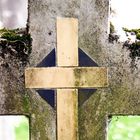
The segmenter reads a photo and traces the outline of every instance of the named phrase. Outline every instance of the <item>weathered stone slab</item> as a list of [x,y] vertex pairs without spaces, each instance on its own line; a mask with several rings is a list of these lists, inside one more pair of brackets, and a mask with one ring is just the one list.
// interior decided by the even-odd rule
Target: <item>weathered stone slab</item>
[[[29,5],[29,22],[30,20],[29,26],[29,30],[32,36],[33,40],[33,46],[32,55],[30,61],[31,66],[36,66],[36,64],[40,62],[52,49],[56,47],[56,16],[65,17],[75,17],[79,19],[79,47],[86,51],[100,66],[108,66],[107,62],[104,58],[107,52],[103,50],[103,46],[107,45],[104,40],[108,36],[107,33],[109,9],[109,0],[88,0],[84,1],[78,0],[42,0],[38,1],[30,0]],[[78,109],[80,110],[79,114],[80,118],[79,124],[80,140],[88,139],[87,140],[98,138],[96,139],[102,139],[104,134],[101,130],[100,132],[95,129],[97,125],[95,120],[97,117],[98,121],[96,122],[100,122],[98,115],[95,110],[94,107],[99,107],[95,104],[91,105]],[[96,114],[92,117],[89,112],[94,110],[92,114]],[[99,99],[95,98],[94,100],[99,103]],[[49,129],[54,131],[54,126]],[[105,104],[104,107],[108,107]],[[53,139],[50,136],[49,139]],[[89,101],[85,102],[88,103]],[[54,133],[51,134],[54,135]]]
[[30,68],[26,69],[25,76],[25,80],[26,84],[25,84],[27,88],[49,88],[84,88],[103,87],[107,87],[108,83],[107,74],[107,69],[102,67],[101,68],[95,67],[79,67],[75,68],[59,67],[52,67],[50,68]]
[[85,87],[83,88],[103,87],[107,86],[107,69],[102,67],[103,68],[91,67],[77,67],[78,65],[78,20],[73,18],[58,18],[57,21],[57,55],[57,66],[59,67],[43,68],[34,68],[26,69],[25,76],[25,85],[29,88],[54,88],[58,89],[56,97],[57,101],[57,140],[63,140],[67,139],[72,140],[77,140],[78,138],[78,102],[77,104],[78,98],[78,90],[71,88],[78,88]]
[[[57,17],[70,17],[77,18],[79,14],[80,10],[79,12],[81,1],[81,0],[39,0],[30,0],[29,3],[29,32],[30,32],[33,39],[33,48],[32,52],[31,61],[30,61],[32,66],[36,66],[36,63],[38,63],[54,48],[56,48],[56,21]],[[35,54],[35,58],[34,56]]]

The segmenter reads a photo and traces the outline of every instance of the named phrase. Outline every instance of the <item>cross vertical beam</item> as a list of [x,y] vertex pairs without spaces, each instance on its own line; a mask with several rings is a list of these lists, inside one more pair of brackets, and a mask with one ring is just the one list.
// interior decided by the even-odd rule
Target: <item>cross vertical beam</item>
[[[57,139],[60,140],[77,140],[78,134],[78,89],[57,89]],[[58,18],[57,21],[57,63],[58,67],[63,66],[61,67],[74,66],[78,66],[78,21],[77,19],[69,18]],[[69,75],[67,75],[66,79],[69,78]]]

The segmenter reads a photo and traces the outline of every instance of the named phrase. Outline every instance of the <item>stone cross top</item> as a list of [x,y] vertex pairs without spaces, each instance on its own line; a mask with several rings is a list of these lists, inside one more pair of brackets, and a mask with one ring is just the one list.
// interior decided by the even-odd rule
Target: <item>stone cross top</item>
[[25,84],[27,88],[30,88],[57,89],[57,140],[77,140],[78,138],[78,88],[84,88],[107,87],[108,84],[107,79],[107,69],[103,67],[78,67],[78,20],[73,18],[57,18],[57,47],[56,49],[57,67],[34,68],[27,68],[25,72]]

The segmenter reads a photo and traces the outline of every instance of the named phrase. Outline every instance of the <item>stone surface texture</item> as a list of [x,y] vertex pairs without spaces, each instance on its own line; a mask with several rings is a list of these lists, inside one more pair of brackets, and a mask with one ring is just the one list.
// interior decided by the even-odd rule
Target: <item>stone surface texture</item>
[[[79,19],[79,47],[92,57],[99,66],[108,67],[109,71],[108,75],[109,79],[109,87],[96,90],[89,99],[84,102],[79,108],[79,140],[106,140],[106,129],[108,116],[115,114],[134,115],[140,114],[140,62],[137,60],[137,68],[131,66],[131,60],[129,56],[129,52],[125,49],[122,48],[122,44],[108,44],[108,32],[109,24],[108,20],[109,14],[109,0],[38,0],[29,0],[29,31],[33,39],[33,49],[30,60],[30,66],[36,66],[56,45],[56,20],[57,16],[68,17],[75,17]],[[1,58],[0,65],[0,96],[1,100],[0,105],[0,114],[27,114],[31,116],[31,134],[32,140],[56,140],[55,129],[55,111],[46,103],[42,100],[34,90],[25,90],[24,85],[24,79],[23,74],[24,68],[14,59],[8,57],[5,59]],[[10,64],[7,69],[7,63]]]
[[[8,52],[7,53],[1,54],[0,55],[0,99],[1,97],[0,104],[0,114],[3,115],[24,115],[28,116],[30,120],[31,138],[31,139],[36,140],[43,139],[41,140],[51,139],[55,139],[55,129],[50,129],[48,128],[53,127],[55,128],[55,111],[51,109],[51,108],[38,94],[33,91],[25,89],[24,80],[24,75],[25,65],[16,57]],[[45,136],[43,137],[40,136]]]
[[[139,70],[140,72],[139,63],[137,69],[131,66],[131,60],[129,56],[129,52],[125,49],[122,49],[122,43],[116,44],[114,41],[114,44],[109,44],[108,41],[109,19],[109,0],[64,0],[44,0],[38,1],[30,0],[30,9],[29,7],[30,15],[30,31],[32,35],[33,39],[33,51],[32,56],[36,56],[36,60],[32,58],[32,64],[34,64],[33,60],[38,61],[44,57],[49,53],[52,48],[56,47],[56,28],[55,28],[57,16],[68,17],[74,17],[78,18],[79,22],[79,47],[92,57],[99,66],[108,67],[109,69],[108,77],[109,77],[109,88],[101,88],[97,90],[93,93],[91,97],[87,100],[83,104],[79,109],[79,139],[82,140],[105,140],[106,135],[107,117],[112,114],[140,114],[140,104],[139,100],[140,96],[140,89],[139,85],[140,81],[140,77]],[[50,31],[52,34],[48,35]]]
[[[67,17],[78,18],[79,22],[79,47],[86,51],[100,66],[107,66],[108,61],[104,60],[104,57],[109,57],[104,50],[107,45],[106,41],[108,37],[108,27],[109,5],[109,0],[86,0],[88,1],[80,0],[39,0],[35,1],[31,0],[29,2],[29,31],[33,39],[33,49],[30,60],[31,66],[36,66],[36,64],[40,62],[43,58],[47,56],[52,49],[56,47],[56,22],[57,17]],[[93,124],[88,121],[94,122],[95,118],[95,111],[96,104],[94,107],[94,99],[97,103],[101,100],[94,97],[93,99],[94,95],[100,96],[99,92],[103,93],[105,89],[101,89],[94,93],[91,97],[85,104],[79,108],[79,130],[80,134],[79,135],[81,140],[89,139],[93,139],[98,132],[99,131],[95,130],[98,120]],[[97,135],[97,140],[99,136],[101,138],[104,136]],[[102,122],[101,121],[100,126],[103,129]],[[91,102],[88,107],[91,98],[93,98]],[[51,130],[56,128],[50,127]],[[90,110],[86,109],[90,108]],[[91,117],[91,119],[88,118]],[[48,138],[51,139],[51,137]]]

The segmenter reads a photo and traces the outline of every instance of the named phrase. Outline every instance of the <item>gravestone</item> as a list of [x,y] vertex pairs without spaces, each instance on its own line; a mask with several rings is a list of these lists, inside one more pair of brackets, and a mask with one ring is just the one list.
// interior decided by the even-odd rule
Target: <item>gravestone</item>
[[86,0],[88,1],[74,0],[70,1],[66,0],[48,1],[44,0],[35,2],[31,0],[30,5],[29,11],[30,13],[29,17],[30,23],[30,32],[33,38],[33,47],[32,58],[35,54],[36,57],[31,59],[31,66],[36,66],[35,62],[39,63],[52,49],[56,47],[56,28],[55,28],[57,16],[78,18],[79,22],[79,41],[78,46],[81,48],[91,56],[99,66],[109,67],[109,74],[108,72],[109,80],[109,87],[107,88],[99,89],[92,93],[92,96],[82,104],[79,108],[79,139],[84,140],[99,139],[104,140],[106,136],[106,132],[107,122],[108,116],[115,114],[139,114],[139,85],[139,68],[132,73],[132,68],[130,68],[130,64],[131,60],[127,51],[122,49],[122,44],[108,44],[109,18],[109,11],[110,9],[109,4],[109,0]]
[[[78,46],[92,58],[99,66],[108,67],[109,87],[96,90],[89,95],[91,96],[79,98],[82,102],[79,107],[78,118],[79,116],[79,140],[106,140],[106,129],[108,116],[120,114],[125,115],[136,115],[140,114],[140,85],[139,87],[140,79],[140,64],[137,60],[137,69],[131,67],[131,59],[128,51],[122,48],[122,44],[109,44],[108,39],[109,21],[108,23],[109,13],[109,0],[69,0],[29,0],[29,24],[28,22],[29,31],[33,39],[32,48],[32,53],[30,59],[30,65],[27,67],[36,66],[56,47],[56,17],[69,17],[78,18],[79,22],[79,39]],[[4,58],[0,57],[1,61],[0,65],[0,96],[1,100],[0,105],[0,114],[21,114],[30,116],[31,121],[30,125],[31,133],[31,140],[56,140],[56,111],[40,97],[35,90],[26,90],[25,88],[23,75],[25,67],[22,67],[19,61],[11,56]]]
[[80,88],[107,87],[108,83],[107,76],[107,68],[89,67],[78,67],[78,20],[73,18],[57,18],[57,46],[56,50],[57,66],[59,67],[35,68],[30,68],[26,69],[25,74],[25,86],[28,88],[46,88],[57,89],[56,99],[57,115],[56,119],[57,121],[57,140],[77,140],[78,138],[78,118],[77,113],[78,107],[77,109],[78,103],[78,90],[76,89]]
[[[31,65],[29,66],[33,66],[36,67],[36,65],[40,63],[55,47],[56,49],[56,19],[58,16],[61,17],[65,17],[78,18],[79,22],[79,41],[78,43],[80,48],[81,48],[87,52],[95,53],[94,57],[92,56],[93,59],[98,58],[100,58],[95,61],[100,65],[98,66],[106,66],[106,64],[103,65],[100,60],[102,56],[101,53],[101,48],[103,47],[97,45],[98,42],[103,43],[105,43],[105,39],[107,39],[108,25],[109,1],[86,1],[86,2],[78,0],[69,1],[65,0],[65,1],[60,0],[54,1],[48,1],[44,0],[40,1],[34,1],[30,0],[29,13],[29,32],[30,32],[33,39],[33,47],[30,61]],[[85,98],[87,97],[83,96],[84,99],[79,99],[81,100],[85,100]],[[86,135],[84,131],[84,134],[80,134],[82,137],[82,135]],[[81,127],[79,124],[79,128]],[[93,94],[94,92],[90,93]],[[80,133],[80,128],[79,131]]]

